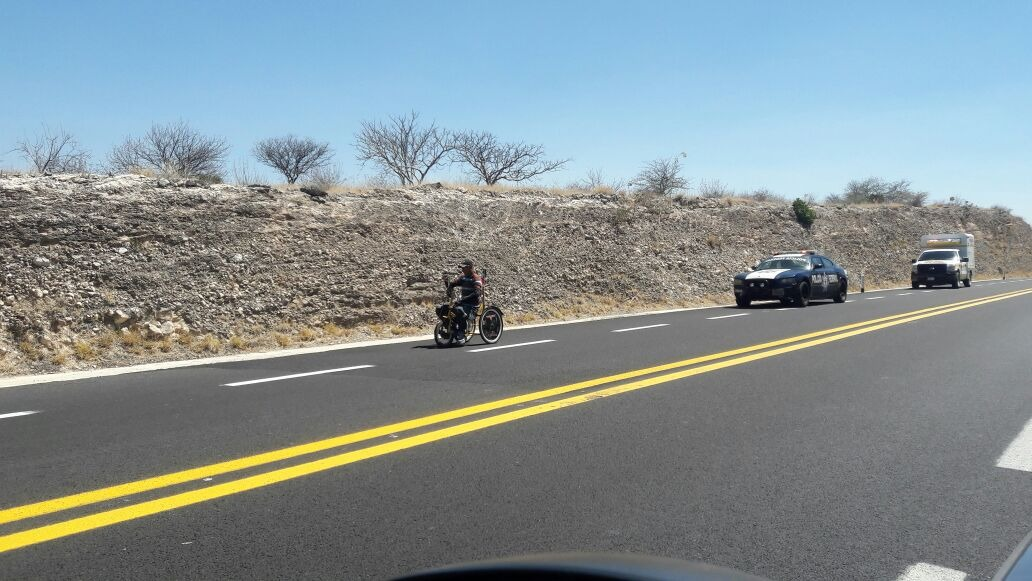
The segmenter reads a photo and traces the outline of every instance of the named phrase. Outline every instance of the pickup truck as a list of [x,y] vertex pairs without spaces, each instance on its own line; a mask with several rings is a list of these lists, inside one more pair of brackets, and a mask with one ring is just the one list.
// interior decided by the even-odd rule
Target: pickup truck
[[911,282],[914,289],[924,285],[929,288],[936,285],[950,285],[957,289],[962,282],[965,287],[970,287],[974,274],[974,237],[969,234],[938,234],[923,236],[921,240],[922,251],[919,257],[912,261]]

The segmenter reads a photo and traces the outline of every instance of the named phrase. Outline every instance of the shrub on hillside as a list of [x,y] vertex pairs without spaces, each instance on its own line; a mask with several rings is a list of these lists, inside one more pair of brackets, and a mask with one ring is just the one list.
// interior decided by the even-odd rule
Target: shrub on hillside
[[811,226],[817,217],[816,212],[807,201],[797,197],[792,204],[792,207],[798,222],[805,227]]

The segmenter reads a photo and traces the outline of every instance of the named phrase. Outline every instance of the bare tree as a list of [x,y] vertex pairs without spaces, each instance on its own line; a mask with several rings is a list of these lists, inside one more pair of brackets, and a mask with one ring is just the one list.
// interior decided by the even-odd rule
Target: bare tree
[[659,195],[670,195],[689,188],[690,181],[680,175],[681,169],[680,162],[676,156],[668,159],[659,159],[649,162],[645,167],[630,183],[638,192]]
[[625,193],[626,180],[614,179],[609,179],[603,174],[601,170],[590,170],[584,179],[571,183],[568,187],[569,189],[578,190],[589,192],[614,193]]
[[307,176],[307,183],[312,186],[321,190],[326,191],[339,187],[346,181],[341,168],[337,165],[326,165],[311,171]]
[[[761,202],[788,202],[787,198],[772,191],[766,188],[759,188],[747,194],[746,197]],[[809,195],[803,199],[811,203],[816,203],[812,195]]]
[[735,192],[724,184],[718,180],[708,181],[704,180],[700,182],[698,190],[700,196],[707,198],[726,198],[735,196]]
[[236,160],[232,165],[232,171],[234,182],[238,185],[259,185],[265,183],[263,178],[258,171],[254,170],[246,160],[242,160],[238,162]]
[[469,165],[478,179],[489,185],[504,181],[519,182],[559,169],[570,160],[545,160],[543,146],[519,142],[507,143],[499,141],[496,136],[488,132],[464,132],[455,137],[455,152],[457,159]]
[[44,125],[40,133],[32,140],[26,138],[18,142],[14,151],[19,153],[25,161],[31,164],[37,173],[69,173],[86,171],[89,157],[88,153],[82,150],[73,136],[69,133],[60,128],[54,130]]
[[229,147],[224,138],[205,136],[192,129],[183,121],[164,125],[153,125],[142,138],[127,137],[123,143],[115,147],[109,155],[109,162],[113,170],[127,172],[148,169],[170,176],[181,177],[213,177],[222,175],[224,163]]
[[362,127],[356,137],[357,158],[363,162],[372,161],[385,171],[396,176],[402,185],[420,184],[434,167],[446,159],[447,154],[454,148],[450,133],[438,127],[433,122],[427,127],[420,126],[418,113],[412,112],[408,115],[391,117],[385,122],[363,122]]
[[330,163],[334,155],[328,143],[320,143],[308,138],[299,138],[292,135],[282,137],[270,138],[260,141],[254,146],[253,154],[259,162],[275,169],[283,175],[289,184],[293,184],[300,178],[315,170],[323,167]]
[[928,198],[928,194],[924,192],[916,192],[912,190],[910,181],[902,179],[892,183],[874,176],[863,180],[853,180],[848,183],[842,197],[845,203],[851,204],[872,203],[876,204],[887,203],[896,203],[917,206],[923,206]]

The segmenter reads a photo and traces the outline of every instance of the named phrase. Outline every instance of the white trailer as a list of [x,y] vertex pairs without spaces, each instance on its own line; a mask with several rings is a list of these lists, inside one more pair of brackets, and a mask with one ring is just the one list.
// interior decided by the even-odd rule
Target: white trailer
[[921,254],[912,264],[911,278],[913,289],[923,284],[929,287],[938,284],[949,284],[956,288],[961,282],[966,286],[970,286],[975,270],[975,253],[974,236],[966,233],[951,233],[947,234],[932,234],[921,237]]

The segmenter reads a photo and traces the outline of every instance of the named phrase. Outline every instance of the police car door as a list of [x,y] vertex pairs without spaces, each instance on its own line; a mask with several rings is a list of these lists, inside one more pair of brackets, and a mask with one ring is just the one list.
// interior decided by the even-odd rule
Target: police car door
[[829,291],[829,277],[822,259],[818,257],[811,257],[812,268],[811,277],[811,298],[827,298]]

